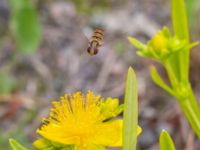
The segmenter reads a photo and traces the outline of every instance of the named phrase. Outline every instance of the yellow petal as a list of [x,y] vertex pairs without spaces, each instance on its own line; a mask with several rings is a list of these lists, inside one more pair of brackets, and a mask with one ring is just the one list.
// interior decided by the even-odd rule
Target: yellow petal
[[142,129],[139,125],[137,128],[137,135],[139,135],[142,131]]
[[[110,121],[102,124],[98,126],[96,133],[93,138],[94,145],[95,144],[102,145],[110,147],[118,147],[122,146],[122,136],[123,124],[123,120],[113,120],[115,121]],[[138,127],[137,132],[138,136],[140,134],[142,130],[140,129],[142,128]]]
[[122,133],[122,120],[113,120],[115,121],[111,121],[99,124],[96,128],[96,130],[95,134],[93,138],[93,143],[96,144],[100,145],[111,146],[116,145],[117,147],[119,143],[121,143],[122,139],[121,141]]
[[51,141],[57,142],[59,143],[72,145],[70,144],[76,144],[79,139],[78,139],[79,137],[71,135],[70,133],[70,135],[64,134],[64,132],[57,130],[49,129],[47,126],[47,130],[49,130],[52,132],[48,132],[41,130],[37,130],[37,134],[38,133],[47,139]]

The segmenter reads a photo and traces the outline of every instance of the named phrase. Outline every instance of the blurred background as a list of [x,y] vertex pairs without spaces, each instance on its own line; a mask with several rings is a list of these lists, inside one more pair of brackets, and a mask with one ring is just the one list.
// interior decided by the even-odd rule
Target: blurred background
[[[154,84],[151,79],[149,73],[149,67],[152,63],[158,66],[163,77],[166,77],[165,72],[159,64],[153,60],[142,58],[136,55],[136,50],[127,41],[127,36],[133,36],[145,42],[151,38],[155,33],[165,25],[171,28],[170,7],[170,0],[100,0],[31,0],[0,0],[0,47],[1,51],[0,56],[0,149],[5,150],[10,149],[8,145],[8,138],[14,138],[31,149],[31,143],[40,135],[36,135],[35,131],[41,124],[41,118],[47,116],[53,100],[58,100],[60,96],[71,92],[92,90],[103,97],[117,97],[123,103],[124,93],[124,87],[127,70],[129,66],[133,67],[137,75],[139,91],[139,123],[143,129],[143,133],[139,136],[138,143],[138,150],[157,150],[159,135],[162,129],[166,129],[174,139],[177,150],[200,150],[200,143],[196,138],[181,111],[175,99]],[[200,15],[200,1],[196,0],[186,0],[191,37],[193,41],[200,39]],[[198,46],[191,51],[191,71],[190,76],[192,85],[198,100],[200,99],[200,52]],[[105,36],[104,45],[99,49],[99,53],[95,56],[90,56],[87,52],[88,41],[87,36],[92,34],[96,27],[102,27],[105,31]]]

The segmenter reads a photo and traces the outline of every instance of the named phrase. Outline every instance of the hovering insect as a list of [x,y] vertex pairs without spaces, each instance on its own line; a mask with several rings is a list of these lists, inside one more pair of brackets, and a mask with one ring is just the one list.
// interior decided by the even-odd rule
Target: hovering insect
[[104,37],[104,31],[105,33],[104,29],[100,28],[96,28],[95,31],[94,31],[90,41],[89,42],[88,49],[87,47],[87,52],[92,56],[97,54],[99,50],[99,47],[101,47],[103,43]]

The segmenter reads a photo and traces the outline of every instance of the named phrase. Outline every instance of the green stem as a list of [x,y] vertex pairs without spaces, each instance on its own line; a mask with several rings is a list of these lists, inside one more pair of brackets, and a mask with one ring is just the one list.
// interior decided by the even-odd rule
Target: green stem
[[200,140],[200,109],[197,102],[191,89],[190,87],[190,94],[189,98],[182,99],[178,99],[179,105],[180,103],[181,108],[187,119],[192,127],[194,131],[197,135]]
[[170,83],[172,87],[173,88],[177,86],[178,84],[177,78],[175,73],[174,72],[173,66],[171,65],[169,61],[165,61],[164,63],[163,61],[163,64],[167,72],[167,74],[169,78]]
[[177,81],[177,79],[174,73],[174,70],[172,70],[172,67],[170,63],[169,62],[165,62],[164,65],[167,71],[168,76],[173,90],[176,95],[176,97],[178,100],[180,106],[183,112],[190,124],[194,131],[197,135],[200,140],[200,107],[199,107],[196,99],[194,95],[191,87],[189,83],[182,83],[179,81]]

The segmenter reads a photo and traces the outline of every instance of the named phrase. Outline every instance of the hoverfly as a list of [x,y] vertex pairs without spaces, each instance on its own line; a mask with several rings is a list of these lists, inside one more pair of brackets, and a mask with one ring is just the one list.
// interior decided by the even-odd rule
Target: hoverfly
[[[113,32],[114,31],[109,31],[111,30],[107,27],[100,25],[95,25],[97,26],[93,27],[78,29],[82,32],[81,36],[80,36],[85,43],[86,44],[84,50],[88,55],[93,56],[97,55],[101,49],[105,49],[109,47],[109,48],[113,48],[113,44],[117,44],[115,43],[119,44],[114,46],[116,46],[115,49],[119,48],[120,50],[121,46],[120,44],[123,42],[120,42],[121,40],[126,41],[126,40],[125,36],[127,35],[126,32],[120,32],[113,34],[109,34]],[[105,45],[104,43],[105,40]],[[118,46],[120,47],[117,47]]]
[[101,47],[103,43],[104,35],[104,29],[100,28],[96,28],[95,31],[94,31],[90,41],[89,42],[88,49],[87,47],[87,51],[92,57],[92,55],[96,55],[98,53],[99,49],[99,47]]

